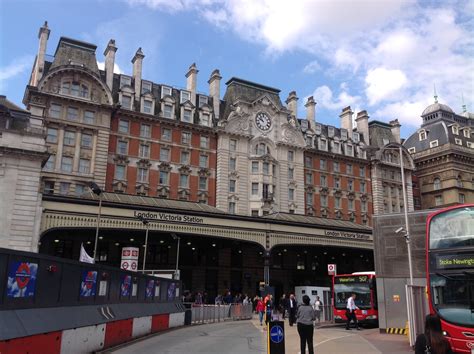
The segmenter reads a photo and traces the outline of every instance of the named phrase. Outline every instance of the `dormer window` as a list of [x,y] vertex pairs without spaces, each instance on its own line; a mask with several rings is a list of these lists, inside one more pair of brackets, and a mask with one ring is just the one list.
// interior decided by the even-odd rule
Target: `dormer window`
[[345,129],[341,129],[341,139],[343,140],[347,140],[347,130]]
[[419,133],[419,141],[421,141],[426,140],[427,136],[427,135],[425,130],[421,130]]
[[305,139],[307,147],[308,146],[312,146],[312,142],[313,142],[312,136],[307,135]]
[[463,132],[464,136],[464,137],[469,138],[470,138],[470,129],[468,128],[464,128]]
[[85,85],[75,81],[66,81],[68,82],[63,82],[61,88],[61,92],[62,94],[74,96],[84,98],[88,98],[89,96],[89,88]]
[[173,109],[172,105],[168,104],[166,104],[165,103],[164,108],[163,114],[165,118],[172,118],[172,109]]
[[358,132],[354,132],[353,135],[353,137],[352,138],[354,142],[358,143],[360,140],[360,136]]
[[201,107],[208,104],[208,98],[209,97],[200,95],[199,98],[199,107]]
[[408,151],[410,154],[414,154],[416,151],[415,147],[412,147],[408,149]]
[[180,103],[182,104],[187,101],[190,101],[191,99],[191,93],[188,91],[183,91],[185,90],[181,91],[180,96]]
[[438,146],[438,140],[433,140],[435,141],[430,141],[430,148],[433,148]]
[[458,138],[455,138],[455,144],[463,146],[462,145],[462,140]]
[[210,119],[209,114],[205,113],[202,113],[201,116],[201,121],[200,119],[201,125],[208,126],[209,126]]
[[315,133],[318,135],[322,134],[321,133],[322,128],[320,124],[316,124],[315,127]]
[[151,100],[144,100],[143,103],[143,113],[147,113],[150,114],[152,113],[152,109],[153,103]]
[[347,145],[346,148],[346,155],[349,156],[353,156],[354,152],[353,147],[352,145]]
[[192,121],[192,111],[189,109],[184,109],[183,112],[183,116],[182,121],[189,123],[193,122]]
[[328,126],[328,135],[329,137],[333,137],[334,135],[334,127],[330,126]]
[[152,89],[152,83],[147,81],[142,81],[141,95],[142,94],[151,93]]
[[166,96],[171,96],[172,94],[172,89],[171,87],[163,86],[162,87],[161,94],[161,98],[162,98]]
[[124,108],[130,110],[131,108],[131,96],[125,95],[123,93],[121,102],[122,108]]
[[459,135],[459,127],[457,125],[453,125],[452,128],[452,133],[456,135]]
[[125,86],[131,86],[131,77],[122,75],[120,77],[120,88],[123,88]]
[[320,138],[319,143],[319,150],[327,151],[327,140],[323,138]]
[[334,153],[338,153],[339,155],[340,151],[340,143],[338,142],[333,142],[333,151]]

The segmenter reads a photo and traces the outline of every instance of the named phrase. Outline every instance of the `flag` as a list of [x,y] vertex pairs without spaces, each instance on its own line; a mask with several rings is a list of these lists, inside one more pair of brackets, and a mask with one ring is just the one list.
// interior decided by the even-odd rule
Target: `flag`
[[82,242],[81,244],[80,258],[79,260],[80,262],[91,263],[95,263],[93,257],[89,256],[84,248]]

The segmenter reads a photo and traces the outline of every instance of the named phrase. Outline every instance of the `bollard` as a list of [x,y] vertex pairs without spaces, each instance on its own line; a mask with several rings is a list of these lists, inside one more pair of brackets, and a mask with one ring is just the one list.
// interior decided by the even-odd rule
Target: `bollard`
[[267,328],[267,354],[285,354],[285,349],[284,326],[284,321],[269,321]]

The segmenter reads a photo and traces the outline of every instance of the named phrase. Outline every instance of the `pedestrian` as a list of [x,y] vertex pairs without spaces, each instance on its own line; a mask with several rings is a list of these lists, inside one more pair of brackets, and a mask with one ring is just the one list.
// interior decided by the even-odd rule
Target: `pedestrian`
[[316,299],[314,303],[314,310],[316,319],[318,323],[319,324],[320,324],[321,314],[323,306],[323,305],[322,301],[321,301],[319,296],[316,296]]
[[359,330],[360,330],[359,324],[356,315],[355,311],[360,309],[355,305],[356,294],[352,292],[352,294],[348,299],[346,305],[346,315],[347,319],[346,326],[346,330],[350,330],[350,324],[351,320],[353,320],[358,331]]
[[265,304],[265,323],[268,324],[270,320],[271,322],[272,311],[274,306],[272,296],[271,294],[267,294],[264,304]]
[[265,306],[262,298],[260,296],[257,301],[256,310],[259,316],[260,325],[262,326],[263,324],[263,319],[265,312]]
[[438,316],[434,315],[428,314],[425,320],[425,329],[424,333],[417,336],[415,344],[415,354],[423,354],[427,353],[436,354],[453,354],[449,343],[442,333],[441,322]]
[[232,302],[232,296],[230,291],[229,290],[225,296],[224,296],[223,300],[225,304],[231,304]]
[[288,302],[289,321],[289,325],[292,326],[296,322],[297,302],[295,297],[294,294],[291,294],[289,299]]
[[308,295],[304,295],[302,301],[303,299],[303,304],[298,307],[297,314],[297,318],[296,320],[298,333],[300,337],[300,352],[303,354],[306,352],[306,343],[308,346],[308,350],[309,354],[314,354],[313,341],[314,328],[313,323],[315,320],[315,314],[313,308],[310,304],[310,299]]
[[285,319],[285,315],[287,306],[287,303],[286,294],[283,294],[280,300],[280,302],[279,306],[282,316],[283,320]]

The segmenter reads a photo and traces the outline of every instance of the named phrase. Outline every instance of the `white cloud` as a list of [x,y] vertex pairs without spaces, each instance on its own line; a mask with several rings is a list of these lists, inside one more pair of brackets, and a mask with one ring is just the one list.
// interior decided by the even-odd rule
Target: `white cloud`
[[[120,68],[117,63],[114,63],[114,73],[118,74],[122,74],[122,70]],[[105,70],[105,62],[97,61],[98,68],[101,70]]]
[[312,74],[320,70],[321,70],[321,66],[317,60],[314,60],[309,63],[303,68],[303,72],[308,74]]
[[0,91],[6,91],[7,81],[27,72],[32,70],[32,67],[34,63],[34,56],[26,55],[15,60],[6,66],[0,68]]
[[403,72],[397,69],[393,70],[382,68],[374,68],[376,69],[369,70],[366,76],[365,81],[367,86],[366,89],[366,93],[370,105],[373,105],[385,99],[389,99],[391,95],[395,93],[407,84],[407,78]]
[[423,101],[404,101],[388,104],[373,113],[373,117],[377,118],[384,121],[389,121],[397,118],[402,125],[406,125],[414,127],[419,127],[422,122],[421,117],[420,118],[422,112],[427,106],[430,102],[427,100]]
[[352,96],[344,90],[340,92],[337,97],[333,97],[333,92],[328,86],[324,85],[319,87],[314,91],[313,96],[317,103],[319,107],[324,108],[331,110],[340,110],[344,107],[353,105],[357,104],[360,100],[360,96]]

